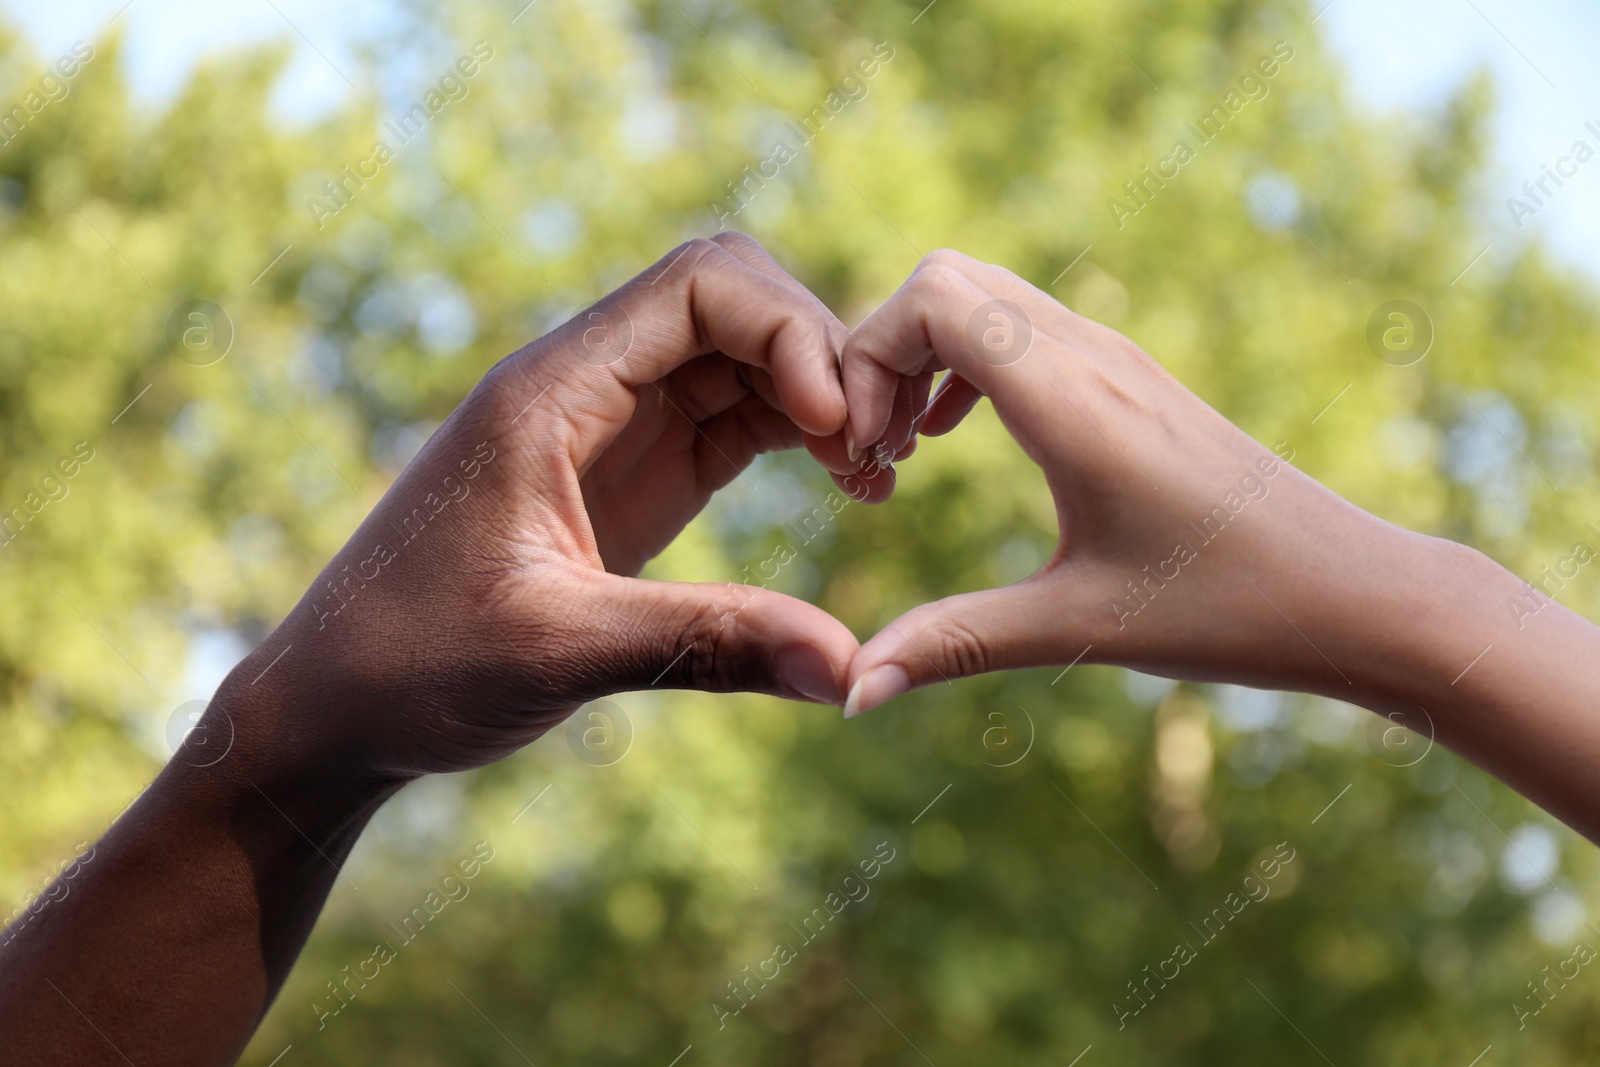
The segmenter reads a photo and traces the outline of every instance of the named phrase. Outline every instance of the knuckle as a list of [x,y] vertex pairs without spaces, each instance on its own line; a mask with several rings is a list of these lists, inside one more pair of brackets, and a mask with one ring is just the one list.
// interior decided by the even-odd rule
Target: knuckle
[[928,302],[933,307],[946,307],[952,298],[972,292],[974,285],[969,270],[976,262],[963,254],[949,250],[938,250],[927,255],[921,260],[908,281],[907,287],[917,299]]
[[554,412],[560,412],[562,401],[559,391],[544,395],[557,380],[540,360],[524,360],[514,356],[503,360],[490,369],[461,405],[451,423],[457,426],[456,434],[470,437],[473,432],[492,432],[495,438],[515,430],[547,435],[566,425],[566,419],[545,417]]
[[738,667],[728,647],[728,622],[725,611],[714,601],[699,601],[680,610],[676,621],[677,633],[669,639],[670,647],[663,650],[666,662],[671,662],[670,675],[684,688],[713,691],[731,689],[737,680]]
[[724,262],[730,254],[725,247],[713,238],[696,237],[679,246],[667,259],[667,264],[672,262],[681,255],[684,264],[692,271],[700,269],[708,264]]
[[972,257],[953,249],[937,249],[925,255],[919,263],[916,272],[919,275],[938,272],[933,268],[942,268],[963,271],[978,264]]
[[944,664],[953,669],[956,676],[968,677],[986,673],[990,670],[991,657],[981,636],[959,620],[945,619],[934,632],[935,648],[930,650],[936,663]]
[[480,380],[470,397],[482,399],[493,404],[497,408],[509,405],[515,397],[533,381],[534,376],[528,361],[519,359],[520,352],[503,359],[490,368]]
[[694,274],[704,268],[708,263],[728,258],[731,254],[713,238],[696,237],[676,245],[633,281],[628,288],[639,286],[650,286],[665,279],[679,286]]
[[742,250],[765,253],[765,249],[754,237],[741,231],[733,230],[724,230],[707,239],[722,248],[731,252]]

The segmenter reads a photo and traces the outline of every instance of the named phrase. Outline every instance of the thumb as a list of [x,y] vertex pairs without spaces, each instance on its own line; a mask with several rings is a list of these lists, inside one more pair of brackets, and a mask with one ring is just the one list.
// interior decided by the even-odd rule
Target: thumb
[[914,688],[998,670],[1050,665],[1058,660],[1063,639],[1057,623],[1063,616],[1058,589],[1053,594],[1044,582],[1032,578],[1013,586],[958,595],[918,606],[895,620],[862,646],[849,668],[850,685],[844,717],[860,715]]
[[604,575],[586,600],[584,648],[593,656],[591,679],[608,693],[654,688],[682,688],[716,692],[749,691],[836,705],[842,701],[849,666],[860,645],[845,626],[822,609],[789,596],[756,587],[727,583],[675,583]]

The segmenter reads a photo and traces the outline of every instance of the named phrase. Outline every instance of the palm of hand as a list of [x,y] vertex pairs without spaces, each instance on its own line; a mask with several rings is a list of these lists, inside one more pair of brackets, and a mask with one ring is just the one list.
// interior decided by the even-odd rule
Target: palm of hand
[[635,406],[623,430],[580,479],[583,500],[602,565],[610,573],[632,577],[665,548],[709,502],[713,494],[735,480],[759,454],[800,447],[803,434],[777,405],[767,372],[737,362],[719,353],[695,359],[660,381],[635,389]]

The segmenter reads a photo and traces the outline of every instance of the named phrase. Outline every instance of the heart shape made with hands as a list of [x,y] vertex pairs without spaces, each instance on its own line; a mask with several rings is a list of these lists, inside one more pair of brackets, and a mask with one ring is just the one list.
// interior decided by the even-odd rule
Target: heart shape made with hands
[[[1355,509],[1278,460],[1179,384],[1126,337],[1073,313],[1009,271],[948,251],[927,256],[903,286],[852,332],[749,237],[727,233],[688,243],[567,323],[498,363],[437,432],[322,576],[344,610],[352,579],[385,610],[340,646],[360,705],[408,709],[385,714],[376,771],[400,776],[484,765],[530,742],[589,699],[654,687],[766,692],[866,711],[916,686],[994,670],[1057,664],[1085,656],[1180,677],[1314,681],[1326,666],[1281,639],[1282,617],[1265,606],[1295,565],[1283,530],[1245,522],[1207,556],[1246,558],[1265,585],[1150,575],[1164,608],[1127,625],[1142,608],[1115,608],[1154,563],[1171,563],[1179,520],[1279,476],[1318,509],[1309,525],[1331,539]],[[1013,586],[960,594],[913,608],[862,645],[841,622],[817,606],[755,585],[640,580],[636,574],[761,453],[805,446],[853,500],[880,503],[894,490],[893,460],[909,455],[918,436],[949,433],[985,395],[1026,454],[1043,469],[1055,503],[1061,542],[1042,570]],[[449,506],[461,517],[430,533],[382,544]],[[331,612],[313,601],[308,617],[325,631]]]
[[[1148,521],[1171,507],[1145,472],[1166,462],[1150,448],[1179,435],[1202,469],[1277,472],[1274,458],[1179,384],[1125,336],[1072,312],[1009,271],[951,251],[926,256],[901,287],[852,332],[747,236],[722,233],[684,270],[682,296],[639,300],[639,291],[672,286],[673,259],[666,259],[559,331],[582,362],[603,364],[605,376],[585,376],[584,430],[569,444],[593,540],[592,566],[630,577],[760,453],[804,445],[852,500],[879,503],[893,494],[894,463],[913,452],[918,437],[948,434],[987,396],[1024,451],[1046,471],[1062,534],[1056,554],[1038,573],[1013,586],[962,594],[916,607],[858,648],[841,623],[814,605],[754,586],[654,583],[652,595],[670,599],[680,639],[659,642],[649,661],[655,685],[665,673],[696,689],[750,688],[844,705],[847,716],[859,714],[915,686],[1005,668],[1050,665],[1099,643],[1102,651],[1183,674],[1190,666],[1161,661],[1174,631],[1208,612],[1211,598],[1187,587],[1168,596],[1181,609],[1129,636],[1111,605],[1143,563],[1170,554],[1171,542]],[[617,612],[649,602],[645,584],[626,576],[616,588]],[[1204,476],[1188,471],[1183,483],[1197,507],[1211,495]]]

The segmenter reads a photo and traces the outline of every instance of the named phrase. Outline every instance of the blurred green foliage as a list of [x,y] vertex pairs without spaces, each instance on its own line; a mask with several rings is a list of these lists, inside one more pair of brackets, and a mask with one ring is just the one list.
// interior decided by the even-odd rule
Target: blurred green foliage
[[[1594,288],[1529,248],[1459,273],[1491,238],[1478,219],[1487,87],[1472,83],[1439,114],[1380,121],[1354,111],[1301,3],[1273,0],[906,2],[614,2],[415,6],[371,62],[371,92],[313,128],[284,127],[267,109],[284,51],[218,57],[164,115],[129,104],[114,36],[0,154],[0,507],[22,506],[81,441],[95,456],[0,549],[0,769],[0,889],[19,903],[80,840],[94,838],[160,766],[168,714],[195,693],[196,650],[261,638],[483,369],[714,221],[713,207],[883,41],[893,55],[731,222],[757,236],[851,323],[891,291],[925,251],[947,245],[1002,264],[1137,340],[1222,412],[1340,492],[1396,522],[1475,543],[1530,578],[1566,554],[1600,510],[1594,472]],[[1363,713],[1325,701],[1183,685],[1083,665],[939,685],[859,721],[766,698],[621,695],[632,746],[609,767],[579,761],[561,732],[480,775],[419,782],[382,813],[263,1028],[245,1062],[406,1064],[609,1063],[702,1064],[1055,1064],[1114,1065],[1274,1061],[1463,1066],[1493,1043],[1492,1062],[1586,1063],[1598,1039],[1596,978],[1586,969],[1518,1028],[1530,987],[1600,932],[1584,924],[1598,872],[1592,848],[1449,753],[1372,731]],[[774,584],[824,605],[864,636],[918,601],[1023,576],[1047,555],[1056,532],[1041,480],[985,408],[956,436],[923,444],[887,507],[849,506],[814,538],[798,523],[827,497],[828,482],[797,456],[763,460],[651,567],[658,577],[735,580],[786,545],[795,555]],[[453,100],[322,228],[307,205],[480,40],[494,53]],[[1255,99],[1120,228],[1109,205],[1282,40],[1295,53]],[[1395,368],[1366,349],[1367,316],[1390,298],[1419,302],[1438,330],[1426,360]],[[225,359],[200,368],[173,355],[167,319],[191,299],[224,308],[235,339]],[[395,927],[481,839],[495,857],[411,942]],[[1213,942],[1194,929],[1283,841],[1296,857]],[[812,943],[796,927],[885,841],[895,857]],[[1115,1007],[1184,941],[1199,954],[1123,1029]],[[332,988],[382,942],[397,956],[335,1016]],[[43,61],[1,38],[3,99],[22,99]],[[782,943],[795,954],[735,1017],[730,990]],[[1593,616],[1593,576],[1581,576],[1560,597]]]

